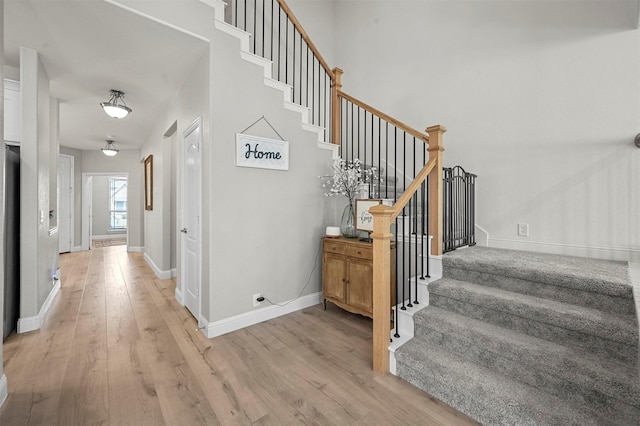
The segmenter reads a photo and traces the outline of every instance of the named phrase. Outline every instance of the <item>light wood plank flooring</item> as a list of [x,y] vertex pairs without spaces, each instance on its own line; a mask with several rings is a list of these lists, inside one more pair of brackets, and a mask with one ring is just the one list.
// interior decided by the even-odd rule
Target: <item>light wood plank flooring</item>
[[112,246],[123,245],[127,244],[126,243],[126,237],[121,237],[123,238],[113,238],[96,240],[92,240],[91,245],[92,243],[91,248],[94,249]]
[[5,372],[9,383],[9,397],[0,411],[0,425],[223,425],[248,424],[270,425],[298,424],[343,425],[469,425],[472,421],[394,376],[379,376],[371,371],[371,320],[347,313],[331,305],[324,312],[319,305],[210,340],[196,330],[196,322],[188,312],[175,301],[173,280],[158,280],[139,254],[126,253],[124,245],[61,255],[62,287],[40,331],[12,336],[4,343]]

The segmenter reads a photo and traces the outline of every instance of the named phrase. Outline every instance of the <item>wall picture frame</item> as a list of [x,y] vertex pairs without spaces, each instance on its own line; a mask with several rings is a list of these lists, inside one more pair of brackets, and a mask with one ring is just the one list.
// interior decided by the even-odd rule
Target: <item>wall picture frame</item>
[[373,217],[369,211],[371,207],[382,204],[382,199],[355,199],[355,227],[357,231],[373,232]]
[[236,136],[236,166],[241,167],[267,169],[285,171],[289,171],[289,142],[285,141],[238,133]]
[[144,163],[144,174],[145,196],[145,210],[153,210],[153,155],[150,155],[145,158]]

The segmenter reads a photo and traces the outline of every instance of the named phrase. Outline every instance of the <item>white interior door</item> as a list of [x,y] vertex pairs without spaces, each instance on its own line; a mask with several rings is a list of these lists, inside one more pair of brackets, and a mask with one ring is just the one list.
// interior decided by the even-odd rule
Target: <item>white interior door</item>
[[181,282],[184,293],[184,304],[199,322],[200,312],[200,293],[201,237],[201,146],[202,142],[201,119],[199,118],[183,132],[183,149],[182,210],[182,226],[181,230],[182,240],[182,255]]
[[63,253],[70,252],[72,248],[73,222],[73,157],[60,155],[58,163],[58,222],[59,244],[59,253]]

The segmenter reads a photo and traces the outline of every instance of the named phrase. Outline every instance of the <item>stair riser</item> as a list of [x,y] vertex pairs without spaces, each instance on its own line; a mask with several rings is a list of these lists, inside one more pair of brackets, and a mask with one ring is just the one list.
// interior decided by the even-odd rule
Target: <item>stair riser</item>
[[[494,263],[481,260],[467,261],[463,258],[447,257],[443,259],[444,268],[459,268],[526,280],[596,293],[601,293],[633,300],[633,294],[632,287],[627,283],[621,283],[619,276],[608,279],[602,277],[602,273],[597,274],[595,278],[589,274],[578,273],[575,268],[563,268],[561,264],[551,264],[551,266],[543,266],[548,259],[536,259],[536,253],[531,254],[531,263],[527,265],[522,265],[519,259],[510,259],[510,263]],[[603,267],[602,262],[594,259],[594,263]],[[615,274],[619,274],[621,267],[611,272]],[[586,267],[581,264],[576,267]],[[460,253],[455,255],[462,256]],[[609,262],[614,264],[617,262]]]
[[529,296],[469,283],[444,278],[431,286],[431,291],[442,296],[474,305],[478,305],[493,310],[541,322],[580,333],[594,336],[607,340],[637,347],[638,343],[638,330],[635,318],[631,316],[619,316],[575,305],[570,305]]
[[509,351],[495,352],[493,348],[488,348],[479,342],[460,339],[456,334],[444,333],[418,325],[415,333],[428,343],[457,354],[477,364],[541,390],[578,404],[583,404],[605,413],[616,413],[616,418],[627,423],[640,417],[640,409],[629,404],[638,404],[638,399],[631,395],[621,392],[631,401],[623,402],[595,389],[601,383],[578,384],[554,375],[558,373],[566,377],[571,377],[571,371],[551,372],[544,371],[545,366],[538,363],[535,357],[527,358],[526,356],[519,360],[511,359]]
[[430,305],[438,307],[470,317],[504,327],[526,334],[601,355],[605,355],[617,360],[631,364],[636,363],[638,347],[570,330],[553,325],[522,317],[482,306],[464,302],[430,292]]
[[472,270],[447,266],[444,271],[445,277],[509,291],[577,305],[623,315],[635,315],[635,308],[633,299],[618,297],[548,284]]
[[[431,367],[431,375],[424,377],[404,363],[398,362],[397,371],[399,377],[417,387],[424,390],[430,395],[461,412],[469,416],[483,424],[492,425],[509,424],[501,415],[483,411],[476,408],[470,398],[464,398],[465,389],[458,390],[454,385],[460,382],[452,380],[442,380],[446,373]],[[536,426],[535,422],[531,421],[528,425]],[[527,425],[526,423],[517,423],[520,425]],[[425,390],[425,383],[429,384]]]
[[456,368],[449,365],[447,361],[432,358],[424,359],[401,352],[398,356],[397,366],[398,376],[431,395],[482,423],[489,425],[547,425],[572,424],[580,425],[599,424],[597,420],[588,417],[574,418],[568,423],[566,418],[562,417],[564,413],[548,413],[543,414],[529,406],[508,401],[495,397],[492,392],[487,392],[482,383],[478,383],[463,374],[459,374]]

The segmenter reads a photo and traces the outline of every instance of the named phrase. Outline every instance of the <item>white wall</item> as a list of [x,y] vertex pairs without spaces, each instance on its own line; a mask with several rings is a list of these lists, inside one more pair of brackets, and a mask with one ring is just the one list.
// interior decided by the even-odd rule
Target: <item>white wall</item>
[[[195,26],[189,29],[211,40],[211,50],[188,78],[177,96],[178,104],[167,108],[168,112],[143,147],[142,155],[154,154],[154,179],[166,179],[155,164],[169,164],[156,158],[166,155],[162,136],[176,117],[178,142],[182,142],[182,133],[198,116],[202,116],[203,145],[202,150],[203,194],[202,245],[202,317],[210,323],[254,311],[251,295],[259,292],[278,302],[296,298],[311,275],[310,282],[302,294],[307,295],[320,291],[320,267],[312,272],[325,225],[336,223],[335,200],[328,200],[323,196],[317,176],[326,173],[332,153],[317,147],[317,136],[302,130],[300,114],[284,110],[282,92],[263,86],[263,69],[240,60],[238,40],[216,31],[211,27],[205,29]],[[267,116],[269,120],[291,143],[291,170],[287,172],[240,168],[235,166],[235,133],[243,130],[263,115]],[[163,237],[157,231],[163,229],[163,219],[151,216],[147,211],[145,236],[159,243],[145,244],[148,254],[155,262],[162,262],[164,253],[155,254],[153,247],[162,246]],[[263,123],[250,131],[254,134],[273,137],[274,133]],[[177,205],[181,206],[181,188],[178,180]],[[177,24],[182,23],[170,16],[160,16]],[[170,212],[154,212],[154,216],[166,215]],[[180,211],[176,223],[180,227]],[[179,255],[176,263],[180,267]]]
[[112,157],[107,157],[98,150],[92,151],[82,151],[82,173],[95,173],[119,175],[127,174],[128,178],[128,218],[128,247],[139,248],[144,247],[143,224],[144,199],[143,172],[143,165],[141,161],[140,151],[136,150],[120,150],[116,156]]
[[12,66],[6,65],[4,67],[4,78],[16,81],[19,81],[20,77],[20,69]]
[[[489,245],[530,250],[625,259],[638,258],[640,251],[640,196],[638,191],[640,151],[631,144],[640,127],[640,36],[634,28],[635,1],[595,1],[573,2],[541,1],[349,1],[335,1],[335,52],[338,66],[344,69],[344,90],[417,128],[443,123],[449,130],[445,135],[445,164],[460,165],[477,174],[477,222],[489,232]],[[529,223],[530,237],[517,237],[517,223]]]
[[172,122],[176,117],[175,104],[167,111],[167,119],[160,120],[141,150],[143,159],[153,154],[153,210],[144,210],[144,224],[145,254],[163,275],[169,275],[171,269],[170,260],[170,238],[172,230],[167,222],[171,215],[171,208],[175,208],[170,205],[170,194],[171,182],[167,178],[167,173],[171,167],[170,147],[171,140],[164,137],[164,133],[170,126]]
[[[179,146],[182,140],[182,132],[198,117],[207,117],[209,113],[208,75],[209,69],[209,62],[206,44],[203,44],[203,55],[186,79],[182,88],[176,95],[175,102],[168,107],[164,118],[160,120],[141,150],[143,157],[153,154],[153,210],[144,212],[145,235],[145,253],[161,272],[167,274],[179,264],[179,241],[176,236],[180,213],[172,219],[172,214],[177,208],[177,186],[172,177],[177,177],[180,158]],[[181,292],[181,284],[178,276],[177,285]],[[172,263],[171,255],[172,250],[175,255]]]
[[[8,391],[6,377],[3,372],[3,348],[0,344],[0,407],[5,402]],[[0,200],[4,200],[4,165],[5,163],[4,152],[3,148],[0,153],[0,170],[3,170],[0,174]],[[0,31],[0,81],[4,81],[4,36],[3,31]],[[4,330],[4,282],[0,294],[0,329]],[[5,219],[4,204],[0,205],[0,240],[4,241],[4,221]],[[4,244],[0,246],[0,276],[4,276]],[[3,22],[4,10],[3,0],[0,0],[0,22]],[[0,120],[0,134],[4,134],[4,120]],[[4,99],[4,84],[0,89],[0,99]],[[0,107],[0,116],[4,117],[4,101]]]
[[[206,188],[209,195],[209,222],[210,232],[206,233],[210,252],[205,263],[209,263],[211,288],[209,321],[215,321],[252,311],[252,294],[259,293],[278,303],[320,291],[320,268],[314,265],[325,226],[336,222],[334,200],[326,200],[317,176],[325,173],[331,160],[331,152],[317,148],[317,136],[301,129],[300,114],[284,110],[282,93],[264,86],[261,68],[241,60],[238,53],[239,42],[217,32],[212,38],[211,71],[211,137],[203,152],[203,170],[209,170],[210,179]],[[290,141],[290,171],[279,171],[236,167],[235,162],[235,135],[264,115],[285,140]],[[277,135],[262,121],[246,133],[278,139]],[[242,81],[237,85],[229,85],[228,81]],[[310,284],[302,291],[308,279]]]
[[170,240],[170,269],[175,272],[177,268],[179,229],[178,225],[177,198],[178,165],[179,153],[179,139],[177,133],[174,133],[169,136],[170,152],[170,160],[171,164],[170,168],[169,203],[171,209],[170,216],[170,222],[169,229],[171,233]]
[[[20,72],[22,116],[21,165],[21,253],[20,322],[28,321],[32,324],[37,324],[32,321],[42,314],[41,310],[52,291],[54,283],[53,278],[58,262],[58,235],[49,236],[50,186],[50,168],[55,167],[54,173],[57,177],[57,162],[51,161],[50,156],[55,156],[57,161],[58,142],[51,137],[52,122],[58,120],[57,116],[51,116],[51,106],[49,94],[49,79],[37,52],[31,49],[21,48],[20,57],[21,68]],[[26,325],[26,329],[33,328]]]
[[78,249],[82,243],[82,151],[66,147],[60,146],[60,153],[71,156],[73,157],[74,171],[73,181],[74,189],[74,209],[73,213],[74,217],[74,240],[72,249]]
[[[141,148],[142,159],[153,154],[154,208],[150,211],[142,210],[144,218],[145,255],[153,264],[157,273],[164,275],[171,272],[171,269],[180,263],[180,240],[173,235],[174,228],[180,224],[180,212],[172,219],[172,211],[179,200],[171,189],[172,163],[176,164],[175,154],[179,153],[172,145],[171,135],[165,133],[177,120],[177,137],[174,142],[180,144],[182,131],[198,116],[208,117],[208,91],[205,86],[207,82],[208,62],[205,55],[201,61],[195,65],[191,75],[185,80],[185,86],[177,93],[173,104],[167,106],[165,115],[159,118],[155,127]],[[190,33],[203,40],[203,56],[207,50],[207,44],[205,40],[212,31],[214,12],[212,8],[203,1],[187,0],[171,0],[164,2],[142,2],[130,0],[116,0],[119,3]],[[179,274],[176,281],[178,292],[182,291]],[[172,246],[175,251],[173,261],[171,256]],[[189,92],[185,94],[185,87],[190,87]],[[181,13],[175,13],[178,7]]]
[[49,189],[49,224],[51,227],[58,226],[58,172],[59,150],[59,100],[56,98],[49,98],[50,132],[49,140],[51,141],[50,146],[50,150],[48,158],[49,163],[48,167],[49,177],[48,181]]
[[335,40],[333,24],[334,20],[334,0],[288,0],[287,3],[318,50],[331,68],[339,66],[335,61]]

